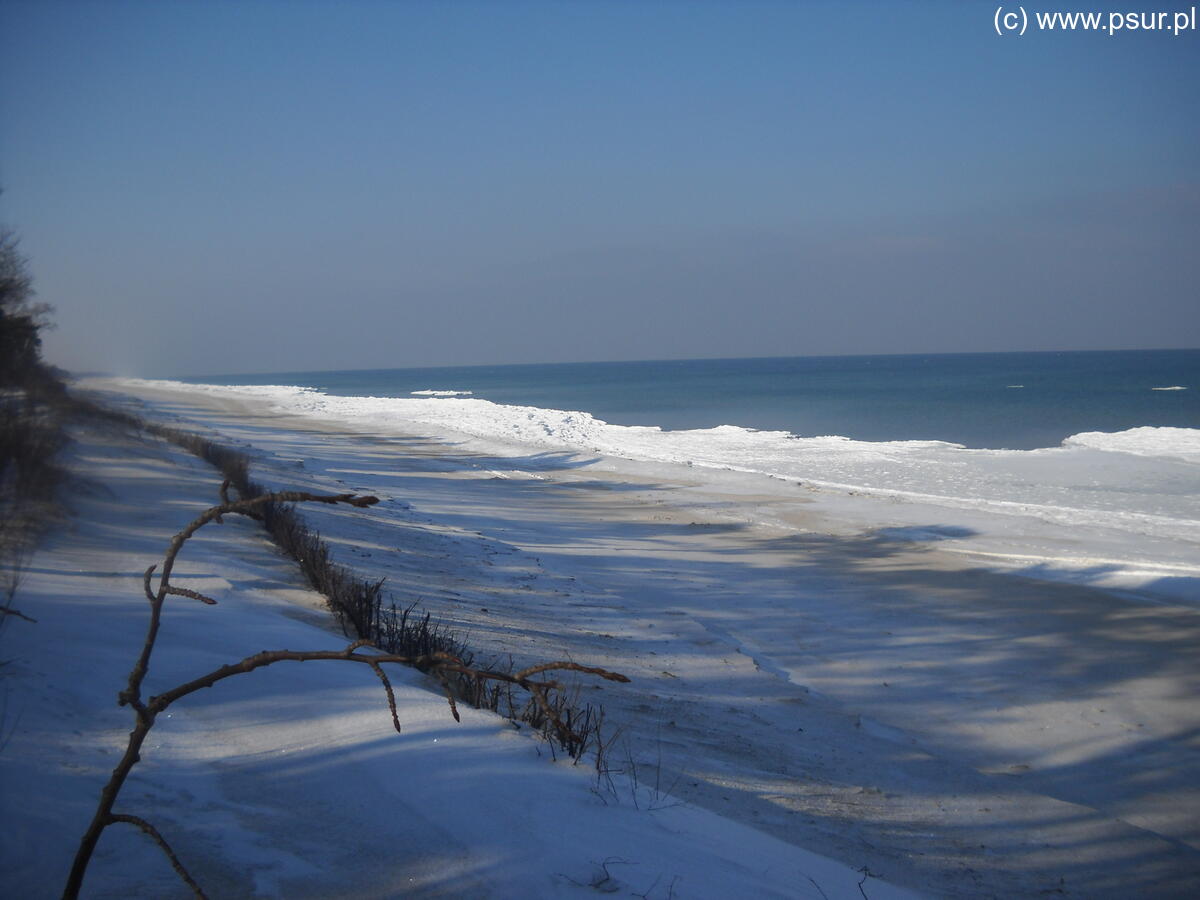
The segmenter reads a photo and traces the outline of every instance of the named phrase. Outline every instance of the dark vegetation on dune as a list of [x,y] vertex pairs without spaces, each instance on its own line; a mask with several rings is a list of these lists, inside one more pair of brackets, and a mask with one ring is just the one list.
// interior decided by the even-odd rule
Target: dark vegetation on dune
[[57,455],[66,442],[63,426],[65,388],[58,372],[41,360],[41,332],[48,324],[49,306],[36,303],[26,261],[20,252],[14,233],[0,230],[0,602],[0,630],[13,618],[30,619],[13,606],[26,561],[41,533],[60,511],[54,499],[65,474]]

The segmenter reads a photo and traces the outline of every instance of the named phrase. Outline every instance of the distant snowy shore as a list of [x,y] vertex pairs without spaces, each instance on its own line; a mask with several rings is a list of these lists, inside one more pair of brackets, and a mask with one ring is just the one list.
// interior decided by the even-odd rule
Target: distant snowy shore
[[1141,427],[1115,433],[1090,432],[1071,436],[1060,447],[1028,451],[968,449],[940,441],[866,442],[835,436],[806,437],[725,425],[703,430],[665,431],[655,427],[611,425],[585,412],[503,405],[429,389],[420,399],[333,396],[300,386],[225,386],[133,379],[92,381],[118,389],[227,397],[259,403],[276,412],[385,433],[424,433],[515,458],[546,449],[765,476],[806,486],[852,521],[878,521],[878,510],[863,509],[863,497],[889,502],[888,515],[904,526],[952,526],[973,540],[947,540],[945,549],[974,553],[987,564],[1124,590],[1145,590],[1155,596],[1180,600],[1200,595],[1200,429]]

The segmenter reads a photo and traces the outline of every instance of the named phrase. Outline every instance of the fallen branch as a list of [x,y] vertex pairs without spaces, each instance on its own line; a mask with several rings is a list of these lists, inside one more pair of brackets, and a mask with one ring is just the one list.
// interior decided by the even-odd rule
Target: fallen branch
[[36,624],[37,620],[27,615],[16,609],[6,606],[4,607],[0,607],[0,614],[7,616],[15,616],[28,622]]
[[[325,597],[327,605],[345,634],[372,640],[378,649],[391,654],[423,656],[442,651],[458,657],[469,667],[475,659],[467,645],[449,629],[431,620],[430,612],[416,615],[417,600],[398,607],[394,598],[385,606],[384,579],[368,581],[336,562],[331,548],[289,504],[268,504],[245,513],[261,523],[274,544],[297,563],[310,586]],[[560,691],[540,701],[532,695],[523,707],[513,703],[513,684],[474,678],[459,672],[435,672],[452,701],[506,714],[515,721],[525,722],[548,739],[553,754],[557,745],[578,763],[592,746],[598,772],[605,743],[599,734],[600,708],[589,703],[578,706],[579,694]],[[261,496],[265,489],[250,478],[249,459],[243,452],[186,430],[151,422],[76,396],[65,400],[78,414],[164,439],[192,453],[214,466],[225,479],[220,488],[222,503],[230,503],[231,487],[242,500]],[[565,733],[544,710],[547,702],[569,726]],[[154,595],[147,580],[146,592],[152,603]]]
[[157,829],[147,821],[139,817],[127,814],[114,814],[109,817],[110,824],[121,823],[128,823],[137,827],[153,839],[167,857],[177,874],[193,891],[198,898],[205,898],[205,894],[180,861],[169,844]]
[[341,650],[261,651],[143,700],[142,692],[157,638],[164,602],[168,596],[180,596],[213,605],[216,601],[198,592],[172,585],[169,580],[176,560],[185,543],[202,527],[229,514],[254,516],[267,505],[307,502],[345,504],[363,509],[378,502],[377,497],[348,494],[325,495],[300,492],[277,492],[235,501],[229,500],[227,480],[220,488],[222,503],[205,511],[171,539],[164,558],[156,590],[151,588],[156,564],[144,572],[143,589],[152,609],[144,643],[124,688],[117,697],[119,705],[133,708],[136,719],[124,754],[102,791],[97,809],[82,839],[63,893],[64,898],[77,898],[98,840],[106,827],[119,822],[135,825],[155,841],[179,875],[198,897],[205,896],[161,834],[141,817],[113,812],[114,804],[133,767],[139,762],[141,749],[159,714],[179,699],[233,677],[278,663],[326,660],[353,662],[369,666],[383,684],[394,729],[401,731],[394,690],[382,666],[389,664],[409,665],[438,678],[446,688],[451,712],[456,721],[460,718],[446,677],[450,672],[465,676],[480,684],[491,681],[513,684],[528,691],[564,743],[583,741],[557,713],[547,694],[561,687],[555,680],[534,680],[535,676],[552,671],[573,671],[623,683],[630,680],[621,674],[564,660],[532,666],[515,673],[474,669],[457,656],[443,651],[413,656],[383,653],[368,639],[359,639]]

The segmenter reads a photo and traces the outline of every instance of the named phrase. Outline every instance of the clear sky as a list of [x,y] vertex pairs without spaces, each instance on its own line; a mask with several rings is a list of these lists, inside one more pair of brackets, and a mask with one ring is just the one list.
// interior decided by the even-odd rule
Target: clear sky
[[[616,2],[1,2],[0,13],[0,221],[21,233],[41,299],[56,305],[58,326],[45,340],[48,359],[67,368],[156,375],[489,363],[867,353],[1200,346],[1200,33],[995,33],[993,3]],[[1092,10],[1188,10],[1163,0],[1158,5],[1093,3]]]

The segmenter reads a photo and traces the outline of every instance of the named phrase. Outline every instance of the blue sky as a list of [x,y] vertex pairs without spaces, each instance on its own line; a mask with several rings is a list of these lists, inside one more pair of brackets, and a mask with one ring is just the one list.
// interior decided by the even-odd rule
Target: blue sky
[[21,233],[41,298],[56,305],[58,328],[47,336],[47,357],[65,367],[156,374],[653,358],[1197,346],[1200,342],[1200,33],[996,35],[989,3],[579,2],[534,3],[198,2],[6,2],[0,13],[0,221]]

